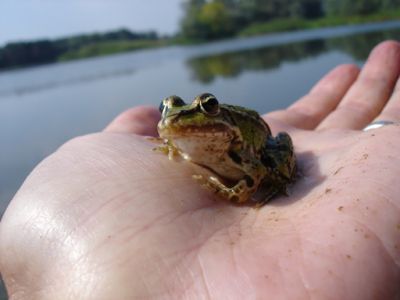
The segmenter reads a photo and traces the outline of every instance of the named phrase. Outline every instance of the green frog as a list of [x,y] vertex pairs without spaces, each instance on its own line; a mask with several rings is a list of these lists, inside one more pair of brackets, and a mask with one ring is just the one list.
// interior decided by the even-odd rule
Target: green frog
[[170,96],[163,100],[160,105],[161,119],[158,124],[158,131],[163,144],[155,149],[167,154],[172,160],[176,155],[207,170],[207,175],[192,175],[195,179],[219,196],[237,203],[241,203],[250,200],[257,190],[262,190],[262,196],[255,200],[260,205],[264,204],[275,195],[286,194],[288,185],[294,181],[296,170],[296,161],[292,141],[286,132],[278,133],[276,137],[272,136],[270,128],[257,112],[243,107],[226,104],[220,104],[216,97],[209,93],[203,93],[195,98],[192,103],[186,104],[179,96]]

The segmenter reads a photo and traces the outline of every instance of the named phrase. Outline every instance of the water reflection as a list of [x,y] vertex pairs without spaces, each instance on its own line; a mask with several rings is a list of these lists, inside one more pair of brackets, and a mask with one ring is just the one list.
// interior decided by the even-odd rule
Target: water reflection
[[376,32],[367,33],[362,35],[356,35],[349,37],[339,37],[331,39],[326,40],[327,50],[332,49],[337,49],[341,51],[345,52],[349,54],[355,59],[359,61],[365,61],[373,47],[379,43],[385,40],[400,40],[400,30],[396,30],[392,30]]
[[400,35],[400,30],[392,30],[383,32],[374,32],[362,35],[356,35],[349,37],[334,38],[325,40],[321,39],[307,41],[295,43],[288,45],[281,45],[266,47],[255,49],[193,58],[188,60],[187,64],[192,73],[192,79],[196,80],[204,84],[209,84],[219,77],[230,78],[234,78],[238,76],[243,72],[248,71],[271,70],[279,67],[286,62],[296,62],[311,57],[315,57],[323,53],[334,50],[338,50],[351,55],[356,61],[364,61],[373,47],[380,42],[387,39],[398,39]]
[[236,77],[246,70],[258,71],[278,68],[283,63],[290,61],[297,61],[309,57],[316,56],[321,53],[326,51],[325,42],[322,40],[315,40],[294,44],[289,47],[286,45],[282,45],[257,49],[241,51],[191,59],[187,61],[187,64],[193,72],[192,78],[203,83],[211,83],[217,77],[233,78]]

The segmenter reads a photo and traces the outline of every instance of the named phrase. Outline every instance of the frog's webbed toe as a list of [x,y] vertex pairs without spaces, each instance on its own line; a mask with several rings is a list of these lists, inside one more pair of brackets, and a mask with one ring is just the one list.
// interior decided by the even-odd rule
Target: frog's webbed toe
[[202,185],[209,189],[219,196],[235,203],[242,203],[248,200],[248,199],[254,191],[250,191],[248,187],[247,182],[245,179],[240,180],[237,184],[232,187],[228,187],[224,184],[217,178],[213,176],[206,177],[202,175],[193,175],[192,177]]

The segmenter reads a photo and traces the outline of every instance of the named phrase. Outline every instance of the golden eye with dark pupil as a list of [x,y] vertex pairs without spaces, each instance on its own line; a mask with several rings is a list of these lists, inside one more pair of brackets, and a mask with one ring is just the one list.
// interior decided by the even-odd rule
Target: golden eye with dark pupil
[[162,113],[163,112],[166,105],[166,103],[168,107],[177,107],[186,105],[186,104],[180,97],[176,96],[171,96],[161,101],[159,108],[160,113]]
[[177,107],[186,105],[186,104],[180,97],[176,96],[171,96],[170,98],[171,104],[173,107]]
[[198,96],[198,98],[202,101],[208,100],[206,99],[208,98],[215,98],[213,94],[209,93],[204,93]]
[[217,115],[219,112],[219,103],[217,99],[213,97],[212,97],[200,102],[200,106],[203,111],[204,112],[210,115]]

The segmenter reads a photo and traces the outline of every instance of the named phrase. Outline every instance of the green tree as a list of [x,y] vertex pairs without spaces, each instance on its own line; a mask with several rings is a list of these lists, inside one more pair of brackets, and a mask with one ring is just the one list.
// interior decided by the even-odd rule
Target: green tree
[[382,10],[395,9],[396,9],[400,8],[400,0],[382,0],[381,2],[381,6]]
[[184,17],[181,22],[181,34],[185,37],[193,39],[204,39],[206,35],[206,30],[204,26],[199,19],[200,12],[202,8],[206,2],[205,0],[188,0],[183,3]]
[[[185,15],[181,25],[182,27],[182,32],[183,36],[193,39],[213,39],[231,35],[235,32],[234,23],[229,9],[225,4],[224,1],[219,1],[217,0],[209,2],[198,0],[190,0],[184,3]],[[234,6],[229,7],[233,10]]]
[[288,17],[290,14],[290,5],[292,1],[286,0],[240,0],[238,4],[243,12],[244,16],[247,18],[248,22],[266,21],[270,19],[280,17],[278,18]]
[[292,2],[290,6],[290,13],[291,17],[303,18],[310,19],[318,18],[323,16],[323,8],[322,1],[320,0],[297,0]]
[[[121,29],[103,33],[79,35],[55,40],[44,40],[25,42],[10,43],[0,49],[0,68],[5,68],[54,62],[63,56],[72,53],[87,53],[88,49],[95,49],[101,53],[105,53],[112,52],[117,49],[126,50],[141,48],[147,45],[150,40],[156,41],[159,38],[155,32],[132,32],[126,29]],[[139,41],[134,45],[125,42],[129,41]],[[99,53],[93,52],[89,53],[94,55]]]
[[0,52],[0,67],[11,67],[16,66],[37,64],[55,61],[60,52],[58,50],[51,41],[45,40],[40,40],[42,41],[31,42],[11,43],[6,45]]
[[[382,0],[326,0],[326,11],[328,15],[352,15],[369,14],[381,10],[382,6]],[[393,2],[392,0],[387,2]]]
[[323,16],[322,0],[237,0],[236,2],[243,16],[247,21],[249,23],[261,21],[267,21],[271,19],[292,17],[305,18],[315,18]]
[[232,35],[234,31],[233,21],[226,7],[222,2],[213,1],[205,4],[201,9],[199,16],[199,22],[203,25],[207,32],[206,37],[211,39],[216,38]]

